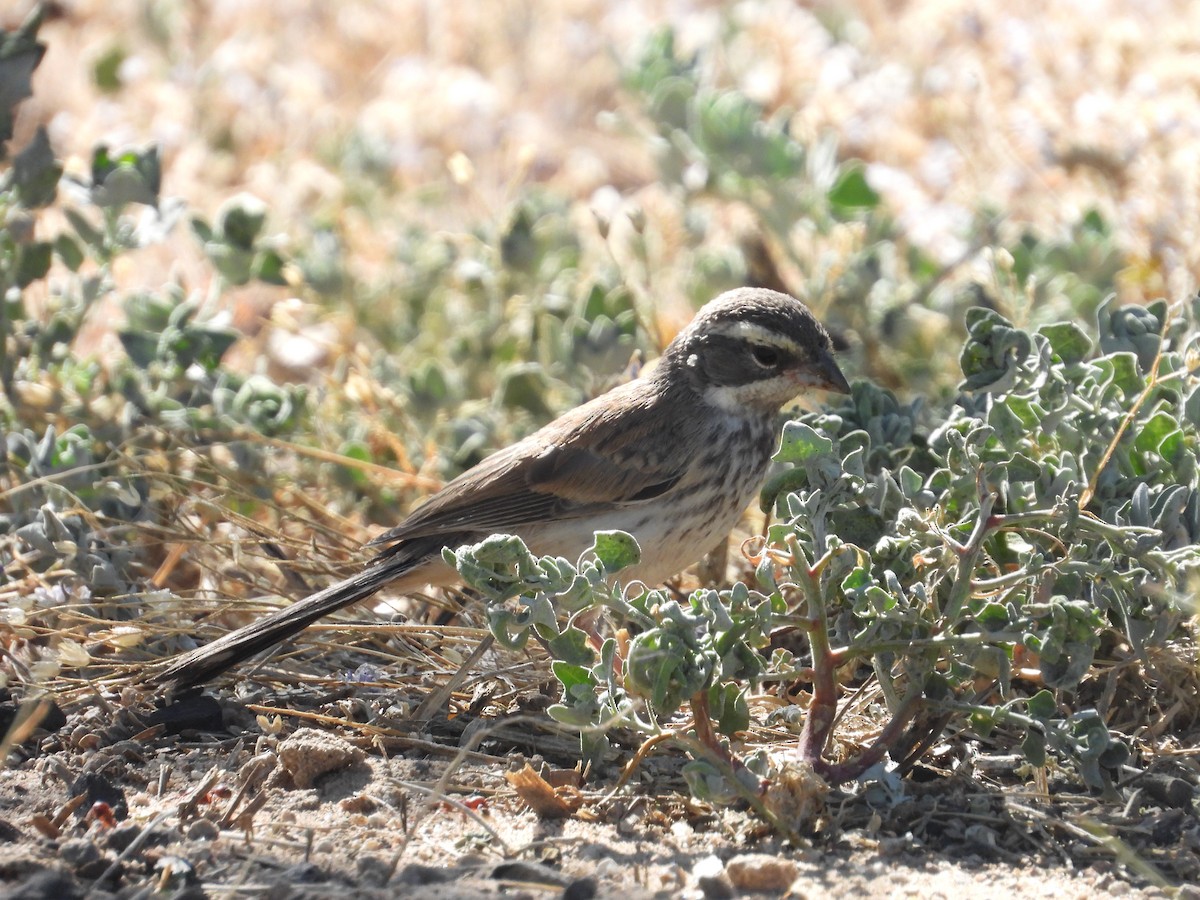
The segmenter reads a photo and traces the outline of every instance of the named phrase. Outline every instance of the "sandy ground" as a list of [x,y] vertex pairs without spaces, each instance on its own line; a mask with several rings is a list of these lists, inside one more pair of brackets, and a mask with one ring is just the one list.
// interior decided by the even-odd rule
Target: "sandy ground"
[[[1200,834],[1191,785],[1149,786],[1122,804],[1105,803],[1058,778],[1042,794],[1012,775],[1013,760],[977,758],[970,777],[922,767],[907,779],[832,791],[815,801],[804,821],[794,819],[803,845],[787,845],[747,810],[695,802],[682,787],[682,754],[665,751],[649,757],[626,788],[615,792],[616,768],[581,785],[571,765],[571,746],[537,725],[520,724],[512,731],[466,714],[410,732],[386,715],[392,700],[370,687],[329,686],[320,692],[257,689],[182,701],[156,713],[148,696],[132,689],[76,708],[20,753],[28,758],[0,779],[0,889],[7,897],[140,896],[153,887],[161,896],[406,897],[728,897],[752,894],[798,897],[1031,897],[1168,896],[1200,874]],[[564,817],[535,813],[507,776],[529,764],[565,800]],[[496,729],[478,741],[466,741],[475,724]]]

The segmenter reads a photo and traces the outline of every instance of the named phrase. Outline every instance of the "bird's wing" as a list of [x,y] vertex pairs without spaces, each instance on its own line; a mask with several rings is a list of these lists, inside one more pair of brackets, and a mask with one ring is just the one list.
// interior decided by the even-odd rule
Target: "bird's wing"
[[618,422],[608,414],[613,399],[608,395],[576,409],[523,441],[497,453],[448,484],[398,526],[373,540],[372,545],[388,544],[423,536],[453,532],[500,533],[529,523],[582,516],[658,497],[672,488],[684,476],[687,457],[669,450],[679,443],[660,404],[652,397],[647,403],[624,406]]

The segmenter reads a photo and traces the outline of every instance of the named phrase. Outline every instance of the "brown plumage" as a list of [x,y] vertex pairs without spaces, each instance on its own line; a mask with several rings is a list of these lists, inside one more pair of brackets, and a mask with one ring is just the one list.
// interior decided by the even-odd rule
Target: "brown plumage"
[[179,686],[195,685],[294,635],[318,619],[390,586],[399,592],[456,581],[456,573],[442,562],[441,550],[474,542],[494,533],[517,533],[534,552],[575,558],[591,545],[594,531],[618,529],[634,534],[642,550],[642,561],[621,576],[655,584],[694,561],[731,530],[761,482],[775,446],[775,419],[783,404],[808,387],[847,393],[850,387],[831,356],[828,334],[800,301],[763,289],[738,289],[725,294],[705,306],[689,326],[674,339],[653,371],[570,411],[523,440],[492,455],[445,486],[397,526],[370,543],[383,549],[361,572],[176,659],[154,679]]

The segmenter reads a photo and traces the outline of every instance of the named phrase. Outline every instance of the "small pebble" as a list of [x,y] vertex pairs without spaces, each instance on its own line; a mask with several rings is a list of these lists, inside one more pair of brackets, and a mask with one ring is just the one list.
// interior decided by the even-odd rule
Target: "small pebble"
[[101,858],[101,851],[91,840],[84,838],[78,838],[64,842],[59,849],[59,855],[62,860],[73,868],[77,869]]
[[363,752],[338,735],[310,728],[304,728],[298,730],[279,744],[278,753],[280,763],[291,776],[295,786],[302,789],[312,787],[316,779],[330,772],[350,766],[363,758]]
[[733,885],[738,889],[744,891],[769,892],[780,892],[787,889],[797,878],[798,868],[793,860],[762,854],[744,854],[733,858],[725,865],[725,871]]
[[618,833],[624,836],[628,836],[636,834],[640,830],[641,818],[635,813],[631,813],[619,820],[616,826]]
[[684,821],[676,821],[671,824],[670,829],[671,835],[678,841],[685,841],[696,834],[690,824]]
[[[622,865],[610,856],[606,856],[598,861],[595,867],[594,872],[595,876],[601,878],[606,878],[617,879],[625,870]],[[599,848],[603,850],[607,848]]]
[[192,840],[213,841],[219,837],[219,829],[216,824],[206,819],[199,819],[190,826],[187,833],[188,838]]
[[129,823],[114,828],[108,834],[105,842],[108,848],[120,853],[127,849],[132,842],[138,838],[143,831],[140,825]]
[[697,886],[708,900],[727,900],[735,896],[735,890],[725,870],[725,866],[719,858],[714,855],[709,855],[699,860],[694,867],[692,874]]
[[339,806],[348,813],[354,813],[365,814],[370,813],[376,809],[377,804],[372,798],[365,794],[360,793],[351,797],[345,798],[339,802]]

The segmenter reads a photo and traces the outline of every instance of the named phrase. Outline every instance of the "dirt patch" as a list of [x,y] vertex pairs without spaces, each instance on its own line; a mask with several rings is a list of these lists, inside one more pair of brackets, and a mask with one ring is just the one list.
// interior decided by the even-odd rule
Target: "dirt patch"
[[698,803],[682,787],[680,753],[652,754],[624,789],[614,790],[618,769],[600,772],[571,792],[576,810],[567,818],[538,818],[518,796],[505,774],[527,764],[557,784],[570,763],[569,743],[527,714],[516,727],[466,711],[407,733],[388,712],[392,698],[366,684],[287,691],[288,715],[275,714],[263,690],[189,708],[190,718],[147,726],[154,714],[135,690],[91,702],[67,711],[65,724],[25,747],[28,757],[0,781],[0,890],[13,897],[132,896],[153,888],[168,896],[254,895],[277,897],[674,896],[733,897],[750,892],[776,896],[973,897],[1130,895],[1157,897],[1200,876],[1200,825],[1186,778],[1129,788],[1118,802],[1106,802],[1051,779],[1043,793],[1020,782],[1004,759],[977,759],[972,777],[922,767],[906,780],[881,780],[828,792],[814,820],[802,824],[807,846],[788,846],[746,810]]

